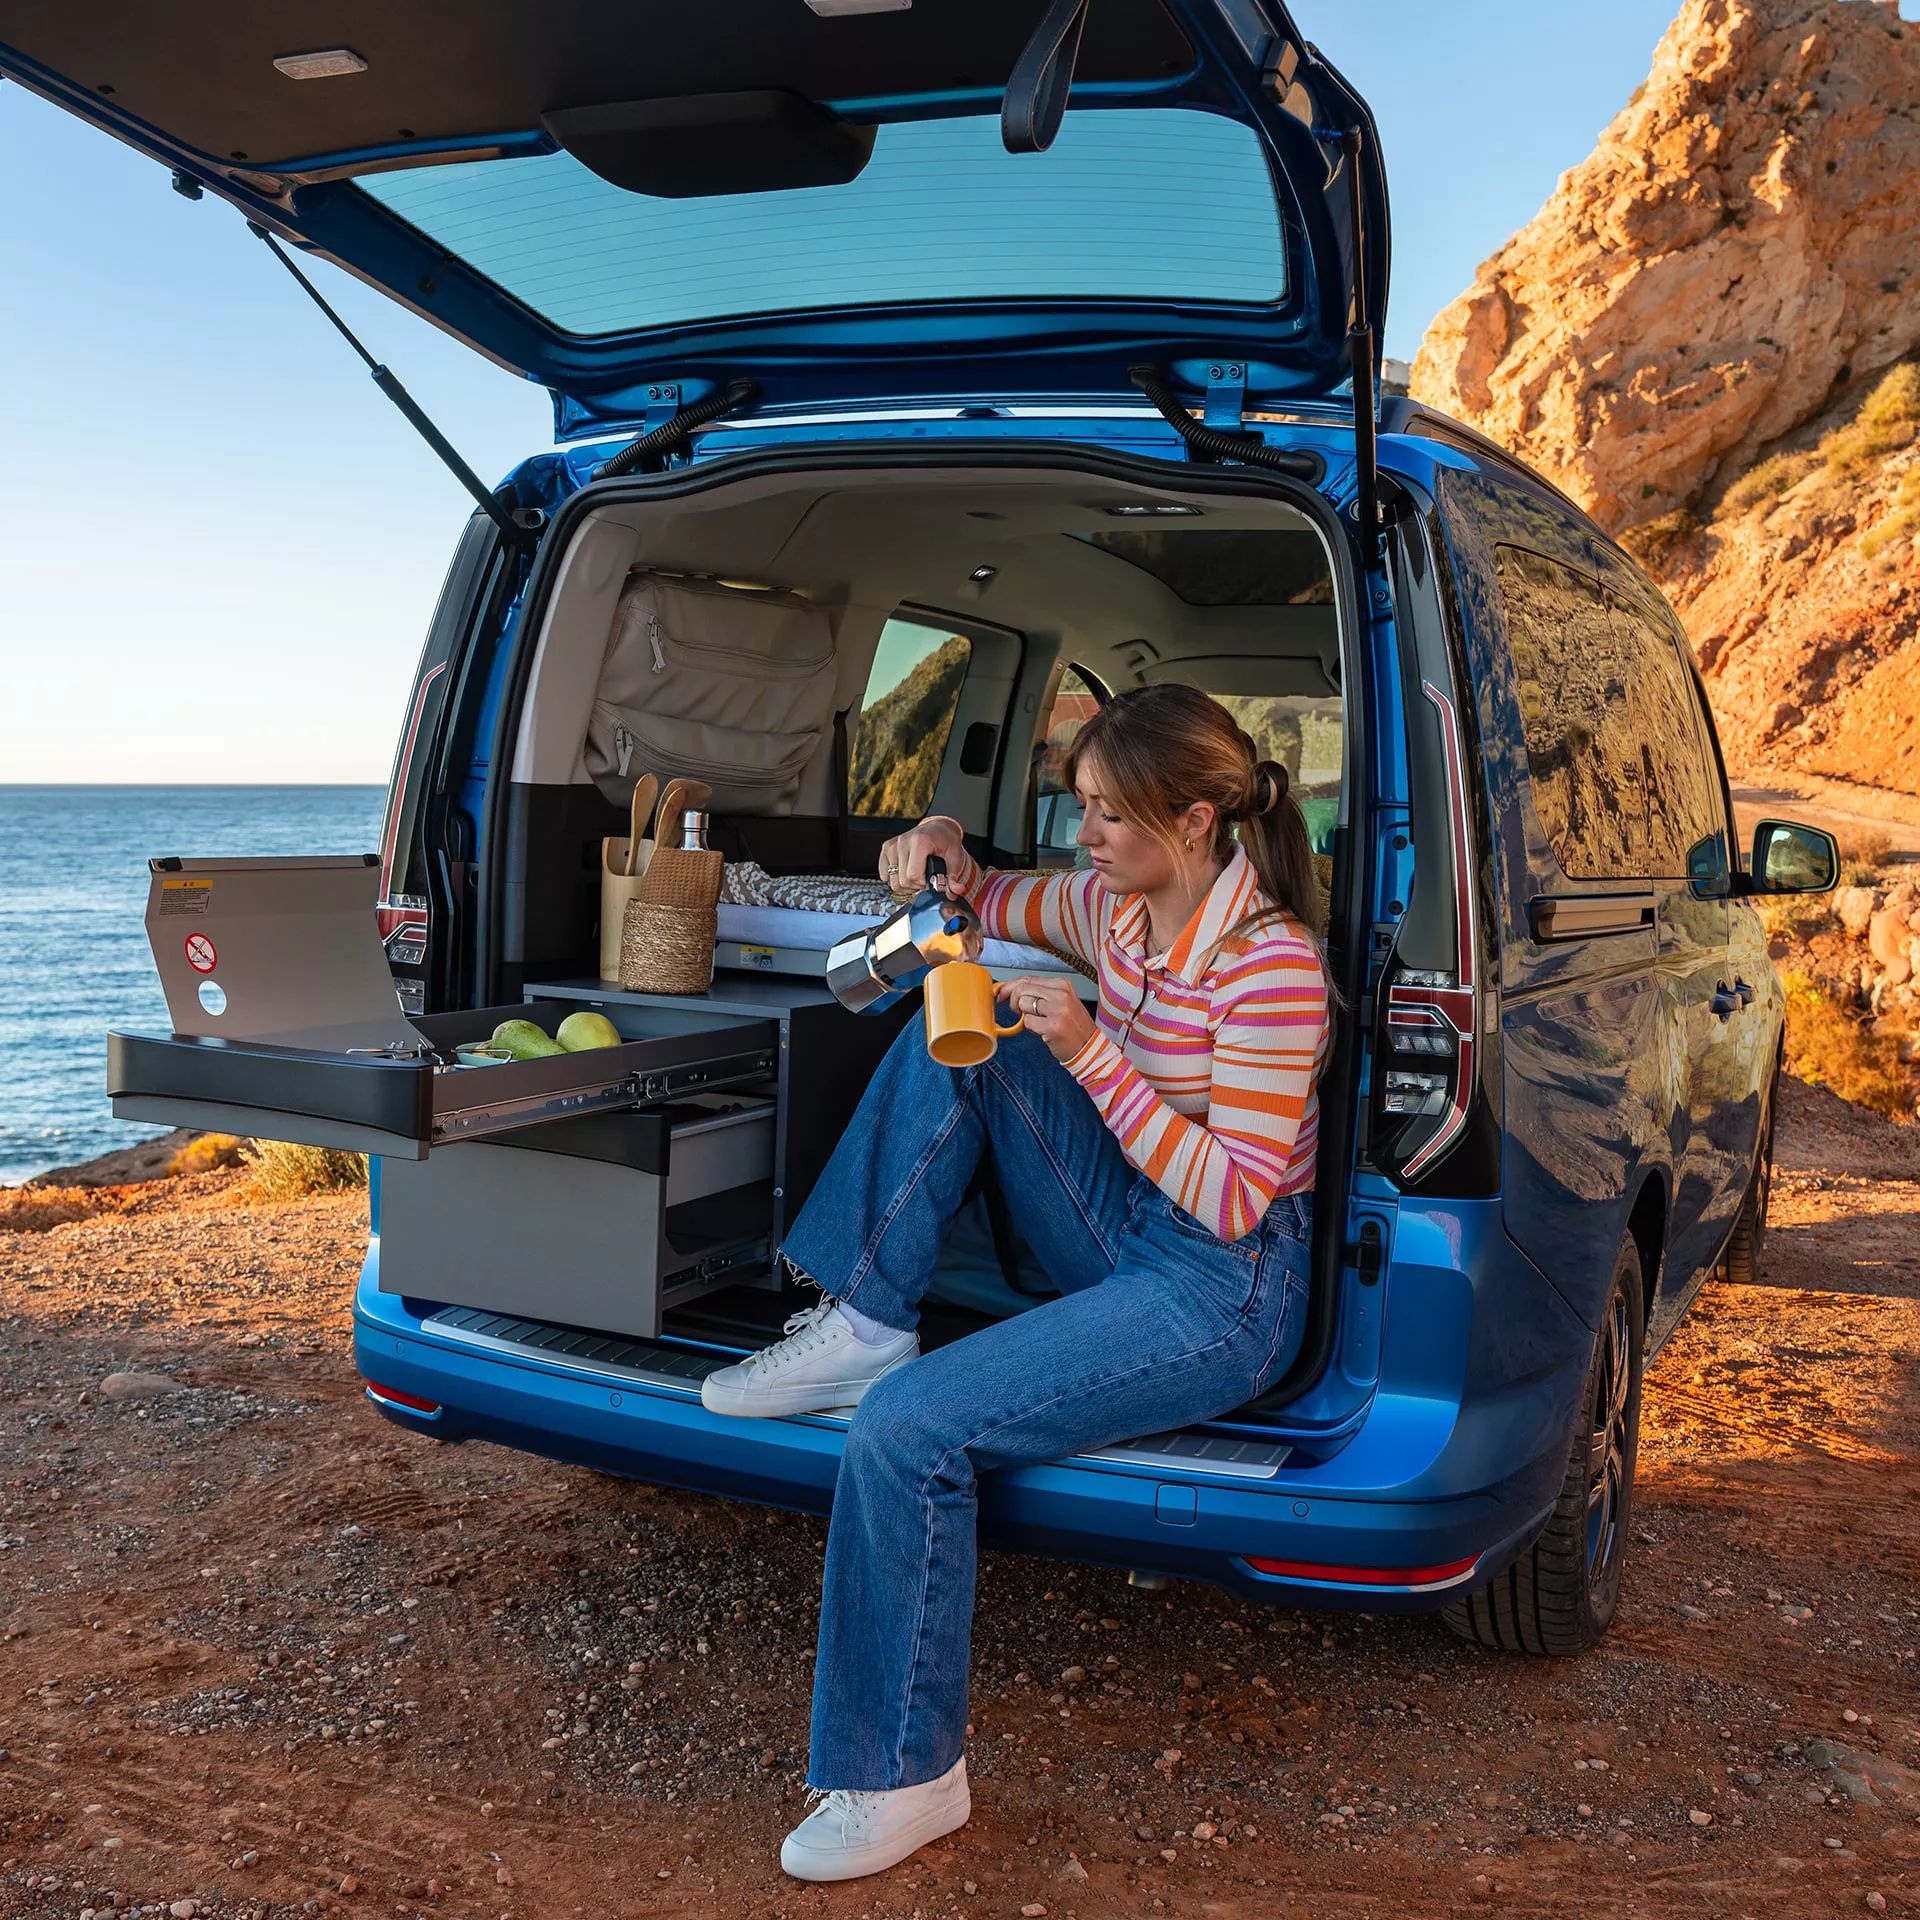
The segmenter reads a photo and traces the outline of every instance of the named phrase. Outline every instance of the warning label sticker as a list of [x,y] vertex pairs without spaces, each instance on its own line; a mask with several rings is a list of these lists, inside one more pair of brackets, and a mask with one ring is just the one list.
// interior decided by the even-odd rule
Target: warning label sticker
[[212,942],[203,934],[196,933],[186,937],[185,952],[188,962],[194,969],[203,973],[210,973],[217,963],[217,952]]
[[213,879],[204,877],[163,880],[160,910],[161,916],[204,915],[210,910]]
[[743,944],[739,949],[741,964],[746,967],[769,971],[773,969],[777,956],[777,950],[771,947]]

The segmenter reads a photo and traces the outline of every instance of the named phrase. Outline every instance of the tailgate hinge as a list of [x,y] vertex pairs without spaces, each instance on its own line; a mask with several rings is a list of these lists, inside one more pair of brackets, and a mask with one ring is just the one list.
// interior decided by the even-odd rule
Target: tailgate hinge
[[678,382],[650,383],[645,393],[647,404],[643,422],[644,430],[650,432],[665,424],[679,412],[681,405],[681,388]]
[[1222,361],[1209,364],[1202,424],[1214,428],[1237,429],[1242,426],[1245,410],[1246,386],[1246,364],[1241,361]]

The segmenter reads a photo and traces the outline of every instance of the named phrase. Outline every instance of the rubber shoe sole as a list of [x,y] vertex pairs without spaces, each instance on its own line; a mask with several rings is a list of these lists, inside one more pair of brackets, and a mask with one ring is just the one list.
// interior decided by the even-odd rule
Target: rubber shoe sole
[[918,1357],[917,1349],[911,1349],[877,1373],[855,1381],[810,1383],[781,1386],[744,1388],[717,1383],[713,1375],[706,1376],[701,1387],[701,1402],[708,1411],[734,1417],[779,1417],[802,1413],[852,1409],[879,1380]]
[[924,1846],[966,1824],[971,1815],[970,1790],[942,1806],[932,1808],[883,1840],[856,1848],[836,1847],[818,1849],[796,1844],[797,1835],[791,1833],[782,1844],[780,1865],[789,1876],[805,1881],[828,1882],[848,1880],[880,1872],[904,1860]]

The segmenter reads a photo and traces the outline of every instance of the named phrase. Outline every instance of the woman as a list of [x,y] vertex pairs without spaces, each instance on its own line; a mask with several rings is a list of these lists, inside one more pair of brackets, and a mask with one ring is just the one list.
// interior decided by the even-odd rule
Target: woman
[[[1026,975],[998,987],[1024,1025],[981,1066],[949,1070],[929,1058],[922,1021],[901,1030],[780,1251],[824,1298],[787,1322],[788,1338],[707,1377],[702,1401],[715,1412],[770,1416],[855,1404],[836,1485],[827,1550],[812,1716],[808,1797],[821,1801],[783,1844],[782,1867],[803,1880],[849,1879],[893,1864],[970,1817],[964,1761],[977,1476],[1219,1416],[1258,1394],[1288,1370],[1304,1334],[1319,1078],[1329,1043],[1329,993],[1311,851],[1283,767],[1264,759],[1224,707],[1196,690],[1167,684],[1118,694],[1084,725],[1067,756],[1089,868],[1040,877],[983,871],[964,850],[958,823],[937,815],[885,844],[881,874],[900,893],[917,889],[929,854],[947,861],[949,890],[973,899],[987,934],[1072,951],[1098,968],[1097,1022],[1064,975]],[[1062,1294],[921,1357],[914,1327],[942,1239],[984,1151],[990,1151],[1009,1210]]]

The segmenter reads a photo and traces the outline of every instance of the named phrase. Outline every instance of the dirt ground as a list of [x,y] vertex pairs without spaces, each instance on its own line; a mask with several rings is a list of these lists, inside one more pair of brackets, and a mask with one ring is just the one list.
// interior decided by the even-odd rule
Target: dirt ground
[[[1794,1084],[1784,1107],[1766,1285],[1709,1288],[1649,1373],[1634,1536],[1620,1617],[1597,1653],[1561,1664],[1484,1656],[1429,1621],[1262,1610],[1196,1584],[1147,1593],[1111,1574],[989,1554],[978,1593],[969,1827],[883,1876],[837,1888],[803,1888],[778,1873],[777,1842],[799,1815],[824,1522],[638,1486],[480,1446],[443,1449],[385,1425],[361,1398],[348,1359],[349,1293],[363,1244],[360,1196],[264,1205],[231,1172],[151,1185],[102,1215],[0,1243],[0,1914],[479,1915],[1057,1916],[1432,1913],[1824,1915],[1920,1908],[1920,1137]],[[162,1376],[118,1398],[124,1372]]]

